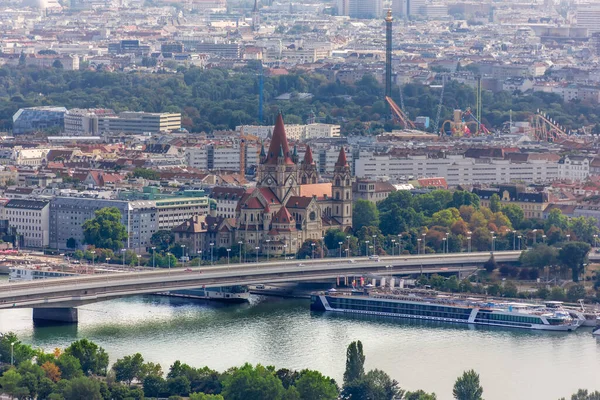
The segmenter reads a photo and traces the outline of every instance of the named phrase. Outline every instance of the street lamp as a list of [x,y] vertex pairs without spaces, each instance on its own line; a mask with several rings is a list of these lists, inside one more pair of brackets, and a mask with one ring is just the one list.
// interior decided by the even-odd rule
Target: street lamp
[[519,239],[519,243],[518,241],[519,247],[518,245],[519,249],[520,250],[521,250],[522,244],[522,235],[519,235],[518,237]]
[[492,236],[491,251],[494,252],[495,248],[495,240],[496,238],[493,234]]
[[513,251],[516,250],[516,230],[512,230],[513,236]]
[[243,243],[242,241],[238,241],[239,249],[239,263],[240,263],[244,262],[242,260],[242,247]]
[[313,242],[311,243],[312,253],[312,258],[314,261],[314,249],[315,243]]
[[11,365],[14,365],[14,345],[17,343],[15,342],[11,342]]
[[341,242],[338,242],[339,248],[339,256],[341,259],[342,255],[342,248],[343,242],[339,241]]
[[471,236],[469,236],[467,237],[468,241],[468,251],[470,254],[471,250]]
[[446,237],[442,238],[443,242],[442,243],[442,247],[443,253],[446,253],[446,248],[447,238]]
[[261,247],[256,246],[255,248],[256,254],[256,263],[258,263],[258,252],[260,248]]
[[198,250],[197,252],[199,260],[198,265],[201,265],[202,261],[202,250]]
[[417,254],[419,255],[421,253],[420,248],[421,243],[422,239],[421,238],[417,238]]
[[208,245],[210,245],[211,257],[211,265],[214,265],[213,252],[214,243],[212,242]]
[[347,242],[347,246],[346,257],[348,257],[349,251],[349,240],[351,236],[349,235],[347,235],[346,238]]
[[324,255],[324,237],[321,237],[321,258],[322,258],[326,257]]
[[228,265],[230,264],[230,253],[231,249],[229,248],[226,249],[227,253],[227,257]]
[[367,257],[369,256],[368,249],[368,244],[371,242],[367,240],[365,242],[365,253]]
[[123,269],[125,266],[125,257],[126,249],[122,248],[124,249],[121,249],[122,257]]
[[169,252],[167,252],[166,255],[168,259],[168,267],[170,270],[171,266],[171,257],[170,259],[171,253]]
[[376,239],[377,235],[372,235],[373,239],[373,250],[374,248],[373,252],[374,256],[377,252],[376,247]]
[[396,240],[394,239],[391,240],[392,244],[392,256],[394,256],[394,252],[396,243]]
[[267,246],[266,245],[267,249],[267,262],[269,262],[269,258],[270,242],[272,240],[268,239],[266,240]]
[[571,235],[569,234],[567,234],[566,237],[567,237],[567,241],[571,241],[570,240]]
[[593,235],[594,239],[594,247],[597,247],[597,244],[598,234],[595,234]]
[[92,254],[92,265],[94,268],[94,260],[96,251],[94,250],[93,249],[90,253]]
[[286,244],[283,245],[284,255],[284,260],[287,260],[287,249],[288,245]]
[[449,253],[449,233],[446,233],[446,253]]
[[425,254],[425,239],[426,233],[422,233],[422,253]]
[[182,249],[182,256],[184,269],[186,265],[185,250],[186,245],[181,245]]
[[532,230],[533,234],[533,244],[536,244],[536,235],[537,229],[534,229]]
[[155,268],[155,252],[156,248],[154,245],[152,248],[151,246],[152,252],[153,264],[153,268]]
[[140,264],[141,255],[137,254],[139,255],[136,255],[137,259],[137,264],[139,270]]
[[543,236],[542,234],[543,242],[545,245],[545,240],[547,236],[544,234]]

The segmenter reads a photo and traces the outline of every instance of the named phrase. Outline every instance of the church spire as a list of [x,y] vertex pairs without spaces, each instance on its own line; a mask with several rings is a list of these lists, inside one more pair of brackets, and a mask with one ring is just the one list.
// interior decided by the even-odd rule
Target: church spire
[[313,154],[311,149],[309,145],[307,145],[306,150],[304,157],[303,163],[306,165],[310,165],[314,164]]
[[346,154],[343,146],[342,146],[339,153],[338,159],[335,165],[337,167],[343,167],[348,165]]
[[270,145],[264,163],[265,164],[278,165],[278,158],[281,157],[284,164],[294,164],[293,160],[292,160],[288,142],[286,135],[282,114],[280,113],[277,117]]

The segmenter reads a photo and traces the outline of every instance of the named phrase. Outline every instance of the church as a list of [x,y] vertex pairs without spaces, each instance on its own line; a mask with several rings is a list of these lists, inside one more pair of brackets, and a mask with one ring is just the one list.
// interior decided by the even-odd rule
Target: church
[[279,114],[276,121],[268,151],[262,146],[260,156],[260,163],[257,170],[257,186],[244,194],[237,205],[235,223],[236,241],[242,241],[250,248],[254,249],[258,247],[260,253],[274,255],[295,254],[307,239],[320,240],[328,229],[339,229],[346,232],[350,230],[352,225],[352,188],[353,180],[345,151],[342,146],[335,167],[332,181],[328,183],[318,183],[319,179],[318,170],[309,146],[306,150],[303,161],[299,163],[296,146],[290,150],[285,131],[283,116]]

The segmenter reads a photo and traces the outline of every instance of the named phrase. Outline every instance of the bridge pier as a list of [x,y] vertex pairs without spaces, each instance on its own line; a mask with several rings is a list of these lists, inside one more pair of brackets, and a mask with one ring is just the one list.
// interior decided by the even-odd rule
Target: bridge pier
[[44,324],[53,323],[61,324],[66,323],[78,323],[78,312],[77,308],[33,308],[33,319],[34,323],[46,323]]

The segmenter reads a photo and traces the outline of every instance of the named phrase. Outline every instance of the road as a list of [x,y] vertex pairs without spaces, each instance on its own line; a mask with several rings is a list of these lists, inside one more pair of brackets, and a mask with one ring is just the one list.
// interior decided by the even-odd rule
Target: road
[[[382,257],[380,261],[363,258],[348,259],[344,258],[297,261],[276,261],[267,263],[237,264],[143,272],[106,274],[14,283],[3,287],[0,293],[0,308],[35,308],[74,307],[84,304],[127,296],[171,290],[177,290],[202,287],[212,287],[266,283],[305,281],[328,279],[345,276],[405,274],[444,272],[463,272],[467,269],[471,270],[487,261],[491,255],[488,251],[477,253],[464,253]],[[516,251],[494,252],[496,261],[517,261],[521,252]]]

